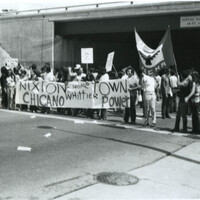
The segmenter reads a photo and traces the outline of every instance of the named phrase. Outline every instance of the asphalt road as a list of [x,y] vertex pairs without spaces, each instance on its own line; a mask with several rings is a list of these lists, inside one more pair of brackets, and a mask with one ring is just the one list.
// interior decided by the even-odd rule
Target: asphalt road
[[[120,118],[110,115],[108,121],[89,120],[84,118],[61,116],[53,114],[48,115],[36,114],[25,112],[0,110],[0,199],[55,199],[60,196],[64,195],[96,183],[94,176],[100,172],[128,172],[134,169],[139,168],[157,161],[171,154],[192,143],[195,138],[187,137],[183,135],[173,134],[169,132],[174,123],[174,119],[168,120],[164,120],[158,119],[157,129],[147,128],[142,127],[142,122],[140,118],[137,119],[138,123],[136,126],[122,124]],[[28,147],[32,149],[20,150],[20,147]]]

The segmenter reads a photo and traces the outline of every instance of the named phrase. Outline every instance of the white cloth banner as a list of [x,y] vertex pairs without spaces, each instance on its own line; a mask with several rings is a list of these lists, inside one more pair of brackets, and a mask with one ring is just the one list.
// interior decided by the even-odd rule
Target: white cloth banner
[[71,82],[67,84],[55,82],[47,82],[43,81],[39,82],[34,81],[20,82],[17,84],[16,91],[16,104],[25,104],[29,105],[50,107],[83,108],[123,108],[130,107],[130,102],[129,85],[127,80],[122,80],[111,80],[107,82],[101,82],[97,83],[89,82]]
[[158,46],[156,49],[152,49],[145,44],[136,31],[136,28],[135,31],[135,36],[138,54],[139,54],[140,67],[142,71],[146,74],[150,76],[154,76],[161,70],[165,68],[176,67],[176,62],[175,57],[173,51],[172,43],[171,38],[170,29],[168,28]]
[[156,49],[152,49],[145,44],[137,33],[135,30],[135,33],[136,41],[138,53],[140,57],[140,60],[142,64],[142,68],[145,73],[148,74],[152,71],[157,67],[160,71],[160,65],[166,65],[163,54],[162,50],[163,46],[162,42]]

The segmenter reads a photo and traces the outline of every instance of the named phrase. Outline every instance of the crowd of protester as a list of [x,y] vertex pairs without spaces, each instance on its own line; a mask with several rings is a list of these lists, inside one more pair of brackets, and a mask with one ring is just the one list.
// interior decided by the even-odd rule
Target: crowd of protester
[[[74,67],[63,67],[56,70],[54,75],[52,71],[49,63],[46,63],[39,71],[35,64],[31,65],[28,69],[19,64],[19,65],[12,70],[6,66],[1,67],[1,87],[2,99],[1,104],[3,108],[11,110],[17,109],[27,111],[28,109],[32,112],[50,113],[50,106],[44,107],[21,105],[15,104],[16,84],[20,81],[40,81],[42,80],[50,82],[59,82],[66,83],[74,81],[107,81],[110,79],[126,79],[129,81],[130,103],[130,107],[125,109],[123,112],[123,117],[124,123],[129,123],[129,119],[131,120],[131,124],[136,124],[136,117],[137,111],[136,106],[139,105],[143,110],[144,122],[143,126],[148,126],[155,127],[157,118],[156,115],[156,102],[161,101],[161,116],[163,120],[166,118],[171,118],[170,113],[176,113],[176,118],[174,127],[171,131],[176,132],[181,131],[180,126],[180,121],[182,118],[182,131],[186,133],[187,131],[187,115],[192,114],[192,129],[191,133],[199,134],[200,132],[199,110],[200,94],[200,76],[198,72],[192,69],[182,71],[179,76],[174,66],[165,69],[153,76],[149,76],[143,73],[137,74],[133,67],[129,66],[123,71],[111,73],[107,73],[105,67],[91,68],[86,74],[80,64],[78,64]],[[89,109],[67,108],[57,108],[57,112],[61,114],[66,114],[75,116],[82,114],[89,118],[95,118],[106,120],[107,118],[107,109]]]

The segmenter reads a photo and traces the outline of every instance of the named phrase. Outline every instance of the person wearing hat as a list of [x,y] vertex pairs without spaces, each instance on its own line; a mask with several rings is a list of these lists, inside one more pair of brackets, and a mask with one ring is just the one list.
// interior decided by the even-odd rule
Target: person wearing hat
[[73,69],[78,70],[82,67],[81,66],[80,64],[76,64],[75,68]]

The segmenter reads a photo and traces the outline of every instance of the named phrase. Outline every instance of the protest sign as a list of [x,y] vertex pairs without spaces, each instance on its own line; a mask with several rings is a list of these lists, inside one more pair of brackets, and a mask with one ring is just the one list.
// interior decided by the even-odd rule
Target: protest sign
[[93,48],[81,48],[81,63],[84,64],[93,64]]
[[12,69],[15,67],[17,67],[18,63],[18,59],[16,58],[9,58],[7,59],[6,60],[7,66]]
[[53,82],[47,82],[43,81],[39,82],[35,81],[19,82],[16,88],[16,104],[25,104],[29,105],[50,107],[83,108],[123,108],[130,107],[130,102],[129,85],[127,80],[122,80],[111,80],[107,82],[101,82],[97,83],[89,82],[71,82],[67,85],[63,83]]
[[106,67],[106,72],[110,72],[112,69],[113,65],[114,53],[116,52],[112,52],[108,54],[107,59],[106,66],[105,69]]

